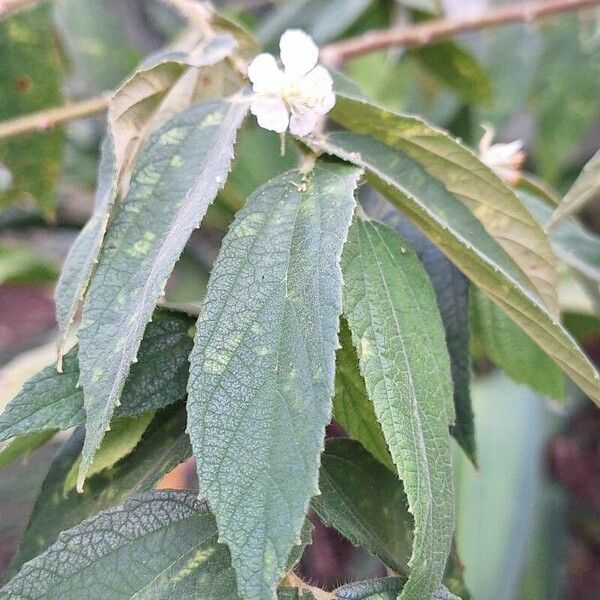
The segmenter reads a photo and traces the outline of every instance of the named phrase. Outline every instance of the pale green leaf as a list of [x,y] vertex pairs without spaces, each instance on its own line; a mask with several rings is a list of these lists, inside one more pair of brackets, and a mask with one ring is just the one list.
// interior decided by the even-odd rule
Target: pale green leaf
[[549,243],[541,227],[509,188],[469,150],[462,146],[441,130],[434,128],[418,118],[405,116],[388,111],[362,100],[338,94],[332,117],[345,127],[353,131],[371,136],[419,165],[423,174],[419,178],[422,186],[438,187],[443,186],[448,195],[468,208],[491,237],[501,246],[542,300],[551,315],[558,316],[558,304],[556,288],[557,278],[556,260]]
[[86,412],[86,437],[78,486],[82,485],[88,468],[108,426],[115,407],[118,403],[131,364],[135,361],[144,330],[175,263],[193,230],[199,225],[208,207],[225,181],[229,170],[237,131],[248,109],[247,103],[216,101],[199,104],[174,118],[153,135],[134,172],[127,197],[118,205],[106,237],[84,307],[79,336],[80,382],[83,386]]
[[42,598],[46,600],[80,600],[83,594],[97,600],[193,598],[211,598],[222,600],[238,600],[227,548],[217,542],[218,536],[214,518],[208,510],[207,505],[190,492],[158,491],[141,495],[128,501],[121,506],[106,511],[61,534],[55,544],[42,554],[24,565],[20,572],[0,591],[0,598],[19,600]]
[[17,572],[22,565],[42,552],[55,542],[61,532],[106,509],[115,506],[135,494],[152,490],[162,477],[191,455],[191,447],[185,430],[186,412],[182,403],[158,412],[133,453],[121,460],[112,468],[90,478],[84,491],[80,493],[73,489],[65,492],[65,478],[80,455],[84,436],[83,428],[77,430],[59,453],[50,468],[31,515],[28,526],[11,566],[11,572]]
[[358,359],[355,348],[352,344],[351,334],[346,320],[342,318],[340,322],[339,340],[340,346],[336,353],[336,366],[335,389],[333,401],[333,417],[344,429],[348,436],[358,441],[376,458],[382,463],[395,472],[395,468],[392,460],[372,403],[368,396],[364,381],[359,369]]
[[490,360],[505,371],[507,375],[517,382],[526,384],[543,394],[558,400],[564,399],[564,377],[558,367],[538,345],[531,339],[490,300],[475,290],[472,290],[471,298],[474,327],[478,339],[482,344]]
[[[310,143],[328,153],[336,155],[366,169],[368,179],[449,257],[477,286],[507,313],[560,367],[570,378],[596,402],[600,404],[600,389],[598,373],[571,337],[552,314],[528,287],[510,259],[467,208],[439,180],[432,178],[422,166],[403,152],[361,134],[341,133],[329,135],[326,139],[313,139]],[[399,124],[395,126],[396,115],[384,112],[389,131],[401,131],[404,117],[399,117]],[[372,109],[365,114],[360,111],[362,104],[355,101],[357,118],[362,114],[365,122]],[[421,121],[416,121],[415,131],[420,131]],[[455,152],[466,152],[454,143]]]
[[313,498],[311,505],[324,523],[333,527],[353,543],[364,548],[397,573],[407,575],[413,540],[413,520],[407,508],[407,500],[401,483],[395,474],[381,464],[357,442],[349,439],[334,439],[327,442],[322,456],[319,483],[320,495]]
[[51,261],[34,250],[29,248],[22,241],[17,244],[0,242],[0,284],[7,283],[42,283],[53,282],[57,275],[58,270],[56,265]]
[[[154,413],[145,413],[136,417],[130,417],[116,420],[108,431],[101,444],[88,471],[88,476],[90,477],[113,466],[120,460],[131,453],[137,446],[144,432],[154,417]],[[65,480],[63,491],[67,492],[76,487],[77,476],[81,461],[80,457],[73,465]]]
[[297,539],[311,496],[317,493],[317,473],[325,426],[330,421],[342,280],[338,261],[354,207],[353,193],[360,170],[345,164],[320,160],[307,175],[294,170],[276,177],[253,193],[228,232],[213,270],[197,327],[188,388],[188,428],[197,460],[199,480],[219,523],[220,538],[229,545],[241,595],[246,599],[272,600],[277,583],[283,575],[290,551]]
[[[63,69],[59,50],[54,34],[49,6],[41,5],[19,13],[0,22],[0,120],[5,120],[62,104],[61,79]],[[0,167],[4,174],[5,181],[0,190],[0,206],[27,198],[34,198],[46,218],[54,214],[54,189],[58,176],[63,143],[63,133],[59,128],[45,133],[31,133],[0,143]]]
[[454,523],[454,513],[448,425],[454,421],[450,367],[443,327],[430,281],[416,255],[400,237],[383,225],[357,220],[351,229],[342,260],[344,279],[344,308],[367,388],[399,475],[403,482],[415,528],[410,577],[400,597],[404,600],[420,599],[434,593],[440,585],[451,546]]
[[[184,315],[165,311],[158,311],[147,328],[139,352],[139,361],[132,368],[124,388],[120,405],[115,412],[115,418],[131,417],[150,412],[176,402],[185,396],[188,371],[188,357],[192,347],[190,331],[194,321]],[[79,373],[77,349],[75,348],[65,356],[63,373],[58,373],[53,366],[47,367],[24,384],[23,388],[0,415],[0,442],[19,436],[59,429],[64,430],[85,424],[83,391],[77,387]]]
[[550,229],[554,227],[567,216],[579,210],[588,203],[600,196],[600,149],[586,164],[578,177],[557,208],[548,222],[547,227]]

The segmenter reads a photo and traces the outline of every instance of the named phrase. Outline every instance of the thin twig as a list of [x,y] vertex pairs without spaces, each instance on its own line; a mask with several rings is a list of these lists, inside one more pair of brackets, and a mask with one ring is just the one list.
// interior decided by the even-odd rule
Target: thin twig
[[0,123],[0,141],[20,135],[32,132],[44,131],[66,122],[76,119],[102,113],[108,108],[109,98],[109,94],[105,94],[79,102],[74,102],[61,107],[41,111],[36,113],[30,114]]
[[414,47],[429,44],[459,34],[480,29],[497,27],[506,24],[520,22],[528,23],[549,16],[571,11],[579,10],[600,5],[600,0],[537,0],[531,2],[517,3],[491,10],[478,15],[453,20],[437,19],[415,25],[405,26],[384,30],[375,30],[359,36],[327,45],[321,51],[321,62],[333,67],[338,67],[350,58],[392,47]]

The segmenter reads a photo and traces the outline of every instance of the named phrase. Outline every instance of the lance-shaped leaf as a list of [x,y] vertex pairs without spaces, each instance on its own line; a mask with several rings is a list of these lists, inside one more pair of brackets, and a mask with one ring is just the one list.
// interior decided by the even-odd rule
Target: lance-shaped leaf
[[156,491],[133,498],[121,506],[106,511],[61,534],[56,543],[45,552],[23,566],[21,570],[0,592],[0,598],[12,599],[39,598],[62,600],[80,599],[83,592],[98,600],[190,598],[218,598],[222,600],[238,600],[233,573],[227,548],[217,542],[218,535],[214,518],[208,510],[207,505],[190,492]]
[[[600,389],[598,373],[572,338],[525,283],[507,255],[462,202],[458,201],[441,182],[429,176],[420,164],[404,153],[363,135],[350,133],[330,134],[326,139],[310,141],[314,146],[366,168],[369,181],[393,203],[487,295],[497,304],[551,357],[570,378],[596,402],[600,405]],[[394,130],[393,121],[387,125]]]
[[470,378],[469,294],[469,283],[467,278],[446,258],[444,254],[389,203],[379,197],[367,199],[366,210],[370,216],[391,227],[409,242],[417,254],[429,276],[433,286],[445,331],[446,340],[451,362],[451,369],[454,388],[454,400],[456,419],[450,431],[474,464],[476,464],[476,452],[474,418],[469,390]]
[[26,434],[20,437],[0,446],[0,469],[2,469],[16,460],[26,457],[45,444],[54,437],[56,430],[50,429],[45,431]]
[[307,175],[294,170],[276,177],[253,193],[229,230],[212,273],[197,328],[188,388],[188,429],[197,460],[201,492],[206,494],[218,521],[220,538],[229,545],[241,596],[249,600],[272,600],[292,547],[296,542],[311,496],[317,493],[318,464],[326,425],[330,421],[342,283],[339,260],[354,206],[353,194],[360,171],[346,164],[320,160]]
[[490,360],[505,371],[507,375],[519,383],[527,384],[535,390],[557,400],[562,400],[564,396],[564,376],[558,367],[538,345],[532,340],[493,303],[487,298],[473,289],[471,294],[472,302],[472,317],[477,338],[482,344]]
[[[185,396],[188,371],[188,357],[192,347],[190,331],[194,321],[185,315],[167,311],[158,311],[147,328],[139,352],[139,361],[132,367],[123,391],[121,404],[115,412],[115,418],[131,417],[150,412],[176,402]],[[85,418],[83,391],[77,387],[79,372],[77,348],[73,348],[65,357],[63,373],[58,373],[52,365],[44,369],[27,382],[19,393],[8,405],[0,417],[0,442],[18,436],[56,430],[64,430],[84,424]]]
[[408,563],[411,556],[413,533],[413,519],[407,509],[407,501],[402,485],[397,476],[379,462],[356,441],[347,439],[334,439],[327,442],[321,460],[319,487],[321,494],[312,499],[312,507],[326,524],[336,529],[353,543],[366,549],[394,571],[400,574],[408,574]]
[[368,395],[363,377],[359,369],[358,358],[352,342],[351,334],[346,320],[342,317],[340,321],[340,328],[339,335],[340,347],[336,353],[336,366],[335,389],[333,401],[333,417],[342,426],[349,437],[358,441],[376,458],[390,469],[395,472],[395,467],[392,460],[372,403]]
[[55,294],[59,327],[58,364],[60,369],[65,338],[84,295],[97,262],[112,207],[118,193],[126,191],[129,183],[129,172],[140,150],[152,132],[162,126],[174,115],[201,99],[214,96],[214,87],[225,94],[229,89],[220,89],[223,85],[218,78],[226,76],[224,69],[211,68],[233,51],[236,42],[228,36],[219,36],[204,45],[195,39],[182,41],[172,49],[148,58],[136,71],[112,96],[109,108],[108,123],[109,132],[104,142],[99,170],[95,206],[92,216],[81,232],[67,256]]
[[144,330],[174,265],[194,228],[198,227],[208,207],[225,181],[231,162],[236,134],[247,111],[247,103],[218,101],[199,104],[173,119],[153,135],[137,166],[126,198],[119,204],[104,243],[84,308],[79,338],[80,383],[83,387],[86,412],[86,436],[78,485],[82,485],[88,468],[108,426],[115,407],[118,403],[131,364],[135,361]]
[[109,469],[90,478],[82,494],[73,489],[65,490],[65,480],[80,455],[84,436],[83,428],[77,430],[55,459],[46,477],[30,518],[28,526],[11,566],[11,572],[15,573],[22,565],[42,552],[55,542],[61,532],[77,525],[84,520],[108,508],[114,507],[133,495],[152,490],[162,477],[191,455],[191,447],[185,430],[186,412],[182,403],[157,413],[134,452]]
[[548,223],[547,227],[551,228],[567,216],[581,209],[587,203],[600,196],[600,149],[588,162],[584,167],[580,174],[555,211]]
[[400,597],[404,600],[421,599],[433,594],[440,585],[451,546],[454,521],[451,460],[448,425],[454,420],[450,366],[443,328],[432,286],[418,258],[405,242],[390,229],[378,223],[355,220],[345,247],[342,263],[345,284],[344,307],[367,388],[399,475],[402,480],[415,526],[413,550],[410,562],[410,576]]
[[[332,117],[338,122],[352,131],[370,136],[414,161],[421,167],[420,182],[422,186],[443,186],[449,196],[469,209],[483,227],[513,260],[517,267],[540,297],[551,315],[557,316],[559,311],[556,289],[557,275],[556,261],[549,243],[541,227],[508,187],[469,150],[455,141],[442,131],[434,128],[418,118],[400,115],[378,107],[365,101],[338,94]],[[361,149],[356,147],[355,152],[361,153]]]

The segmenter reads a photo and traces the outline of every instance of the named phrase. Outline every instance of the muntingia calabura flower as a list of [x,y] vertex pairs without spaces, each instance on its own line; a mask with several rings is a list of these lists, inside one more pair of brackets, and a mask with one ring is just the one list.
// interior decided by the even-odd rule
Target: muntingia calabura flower
[[280,56],[284,69],[280,69],[273,54],[264,53],[257,55],[248,67],[248,76],[252,83],[254,94],[251,105],[251,112],[256,116],[260,127],[283,134],[288,128],[293,135],[304,136],[314,131],[320,119],[332,109],[335,103],[332,78],[326,68],[317,64],[319,51],[311,37],[302,30],[291,29],[284,32],[280,40]]
[[493,128],[487,125],[483,125],[485,132],[480,141],[479,146],[479,157],[481,161],[489,167],[504,181],[510,185],[514,185],[518,183],[522,176],[522,167],[526,157],[523,147],[523,143],[520,139],[509,143],[501,143],[491,144],[495,133]]

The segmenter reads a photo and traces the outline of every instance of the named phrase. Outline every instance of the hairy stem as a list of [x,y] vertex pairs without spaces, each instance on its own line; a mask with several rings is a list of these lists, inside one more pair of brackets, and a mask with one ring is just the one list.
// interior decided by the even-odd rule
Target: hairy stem
[[478,15],[453,20],[439,19],[428,21],[420,24],[375,31],[327,45],[321,51],[321,62],[333,67],[338,67],[350,58],[392,47],[413,47],[426,45],[462,33],[519,22],[528,23],[541,18],[600,5],[600,0],[538,0],[530,2],[520,2],[484,12]]

